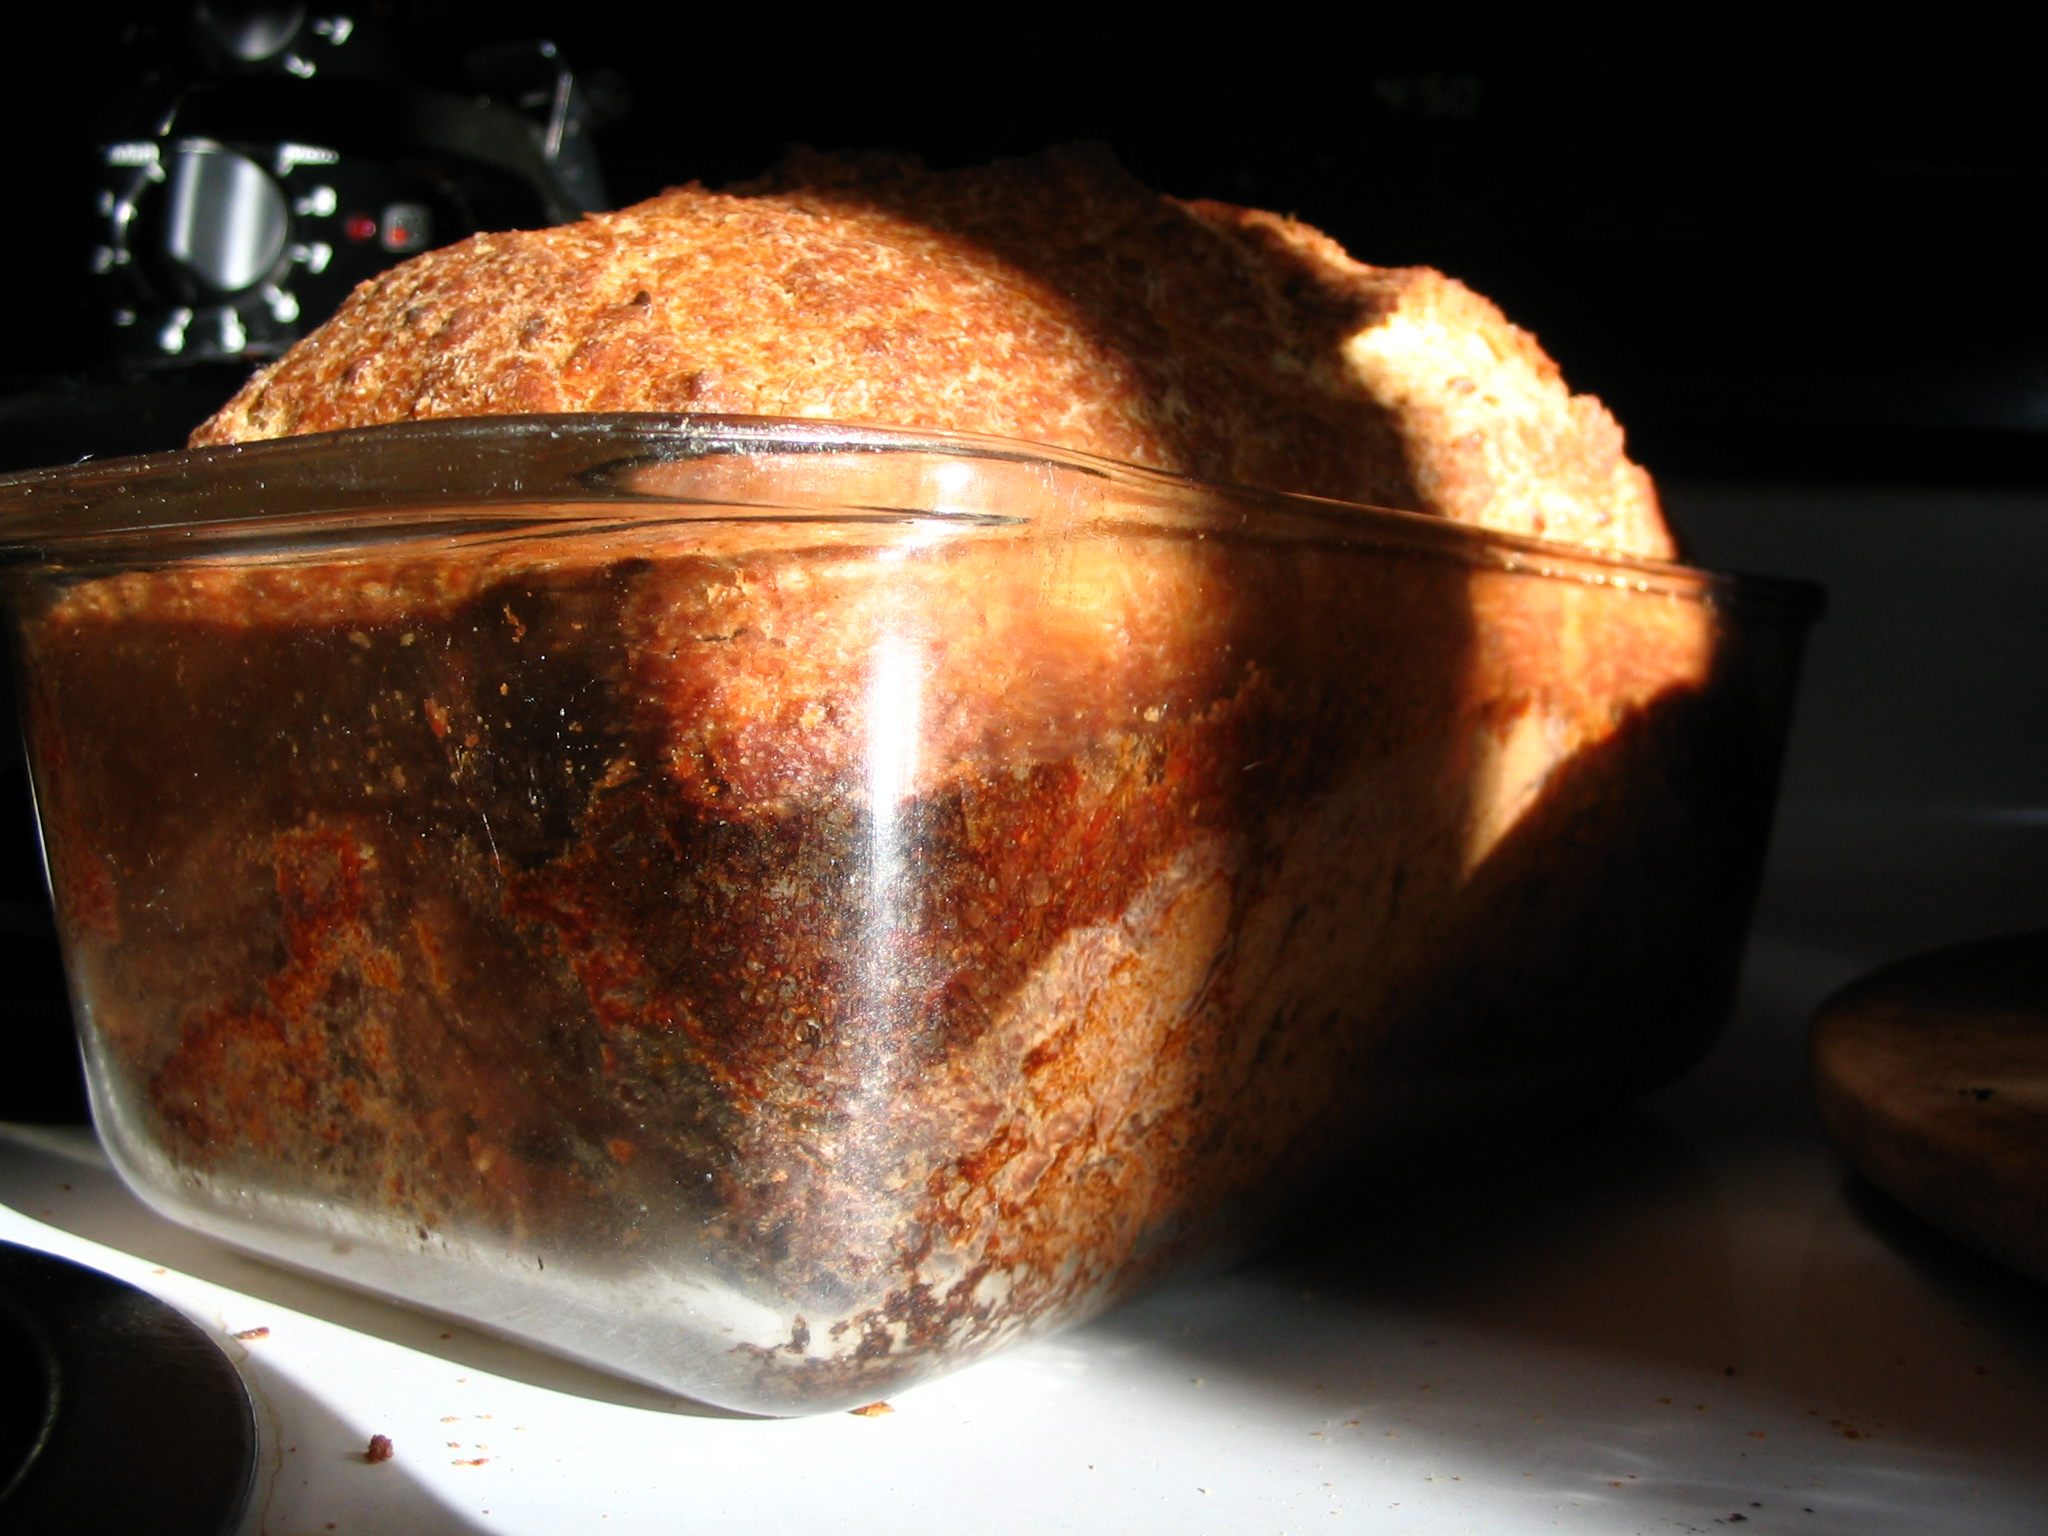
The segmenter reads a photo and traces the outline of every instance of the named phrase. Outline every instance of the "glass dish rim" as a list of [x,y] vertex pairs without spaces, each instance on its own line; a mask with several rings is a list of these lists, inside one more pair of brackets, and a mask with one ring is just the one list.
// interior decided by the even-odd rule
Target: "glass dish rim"
[[[489,452],[548,444],[617,452],[591,461],[582,484],[546,482],[529,487],[511,459],[496,465],[506,484],[421,479],[404,487],[404,510],[430,515],[405,523],[404,534],[474,523],[486,507],[506,524],[548,525],[550,507],[596,503],[618,508],[628,521],[673,522],[688,500],[606,483],[599,474],[716,455],[891,453],[1051,467],[1155,497],[1196,497],[1217,510],[1216,532],[1257,532],[1252,509],[1291,515],[1295,526],[1322,526],[1345,543],[1434,552],[1493,569],[1767,610],[1811,620],[1824,605],[1820,587],[1802,580],[1723,571],[1456,522],[1438,515],[1191,477],[1023,439],[815,418],[616,412],[445,417],[105,459],[0,474],[0,568],[67,566],[66,548],[155,540],[162,547],[150,564],[174,564],[208,552],[194,537],[257,524],[275,533],[370,530],[363,514],[393,494],[365,471],[365,447],[474,449]],[[257,494],[275,479],[325,466],[333,470],[326,501],[284,513],[207,513],[198,505],[224,485]],[[131,516],[68,529],[62,524],[111,499],[133,507]],[[898,509],[906,518],[987,524],[988,517],[915,506]],[[758,505],[770,520],[795,508],[720,498],[729,505]],[[633,511],[668,507],[664,520]]]

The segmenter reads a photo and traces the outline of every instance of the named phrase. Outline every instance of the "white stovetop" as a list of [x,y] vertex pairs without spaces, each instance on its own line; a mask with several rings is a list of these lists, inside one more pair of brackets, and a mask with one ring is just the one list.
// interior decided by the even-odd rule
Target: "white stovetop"
[[[478,1333],[259,1264],[159,1221],[120,1189],[87,1133],[0,1127],[0,1236],[95,1265],[167,1299],[223,1341],[254,1397],[264,1446],[246,1530],[276,1536],[396,1532],[1048,1532],[1475,1532],[2028,1533],[2048,1530],[2048,1292],[1936,1238],[1851,1180],[1814,1131],[1805,1101],[1804,1025],[1820,996],[1869,965],[1933,943],[2042,921],[2048,816],[2008,804],[2040,727],[1981,707],[1984,656],[2042,644],[2035,585],[2048,524],[2038,498],[1908,499],[1696,495],[1687,511],[1711,559],[1829,578],[1835,606],[1816,643],[1779,840],[1738,1014],[1724,1045],[1686,1081],[1576,1139],[1395,1211],[1331,1210],[1327,1229],[1293,1252],[1153,1295],[1094,1324],[900,1395],[887,1416],[756,1422],[711,1416]],[[359,1454],[373,1432],[392,1438],[394,1459],[371,1466]],[[2021,658],[2003,678],[2048,676],[2048,657]]]

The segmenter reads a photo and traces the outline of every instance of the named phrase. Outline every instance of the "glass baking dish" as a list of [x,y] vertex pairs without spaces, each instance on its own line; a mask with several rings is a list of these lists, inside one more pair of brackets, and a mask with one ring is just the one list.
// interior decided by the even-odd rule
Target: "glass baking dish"
[[709,1403],[774,1415],[851,1406],[1103,1305],[1166,1272],[1266,1241],[1306,1207],[1503,1130],[1554,1122],[1672,1076],[1705,1049],[1725,1013],[1768,824],[1810,590],[1595,555],[1400,513],[1214,486],[1015,443],[807,422],[595,415],[418,424],[39,472],[0,481],[0,552],[48,868],[99,1132],[123,1177],[168,1217],[270,1258],[445,1312]]

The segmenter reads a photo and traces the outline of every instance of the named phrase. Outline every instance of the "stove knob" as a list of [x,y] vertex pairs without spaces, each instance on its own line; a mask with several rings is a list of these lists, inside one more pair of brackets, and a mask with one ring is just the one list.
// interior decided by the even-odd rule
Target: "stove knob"
[[243,155],[204,141],[187,141],[174,146],[166,158],[164,181],[147,201],[155,206],[145,210],[154,229],[136,232],[140,253],[183,301],[198,305],[252,293],[276,274],[285,261],[292,223],[285,191],[265,169]]

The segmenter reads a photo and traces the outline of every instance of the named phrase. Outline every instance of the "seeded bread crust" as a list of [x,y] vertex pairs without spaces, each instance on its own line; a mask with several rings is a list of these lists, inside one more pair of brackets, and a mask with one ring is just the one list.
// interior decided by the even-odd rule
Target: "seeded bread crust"
[[770,179],[726,193],[682,187],[630,208],[554,229],[482,235],[407,262],[359,288],[329,322],[256,377],[191,439],[198,446],[428,418],[540,412],[679,411],[806,417],[995,434],[1206,478],[1427,512],[1482,526],[1659,559],[1675,555],[1649,477],[1626,457],[1621,430],[1596,399],[1572,395],[1540,346],[1485,299],[1432,269],[1363,266],[1322,233],[1279,215],[1162,197],[1141,186],[1103,152],[1077,148],[967,171],[935,172],[896,160],[796,156]]

